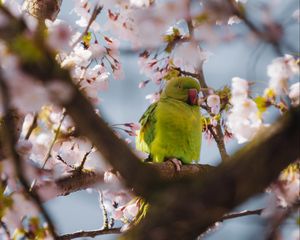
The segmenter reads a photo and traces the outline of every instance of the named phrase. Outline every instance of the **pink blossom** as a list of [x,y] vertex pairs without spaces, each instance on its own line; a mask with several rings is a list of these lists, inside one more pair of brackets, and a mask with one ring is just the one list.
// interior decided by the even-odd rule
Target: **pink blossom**
[[210,95],[209,95],[207,99],[207,103],[209,107],[215,107],[220,105],[220,97],[218,95],[214,94]]
[[107,183],[111,183],[115,184],[119,182],[119,180],[115,174],[114,174],[110,171],[106,171],[104,175],[104,181]]
[[71,33],[72,31],[69,25],[64,22],[60,20],[57,19],[53,22],[46,20],[46,24],[48,28],[48,31],[49,35],[47,40],[48,44],[51,48],[56,49],[67,52],[70,50],[70,45]]
[[32,144],[29,140],[19,140],[16,146],[16,150],[21,154],[26,154],[30,152],[32,148],[33,145]]
[[295,106],[299,105],[300,103],[300,83],[298,82],[293,84],[290,87],[289,97],[292,101],[292,105]]
[[193,42],[189,42],[187,43],[182,43],[177,46],[174,50],[173,53],[173,57],[175,65],[183,70],[191,72],[194,72],[201,67],[203,62],[207,60],[210,54],[201,50],[197,44]]
[[92,53],[92,58],[97,58],[95,59],[103,57],[106,52],[106,49],[104,47],[97,43],[93,43],[95,44],[91,44],[89,47],[89,49]]

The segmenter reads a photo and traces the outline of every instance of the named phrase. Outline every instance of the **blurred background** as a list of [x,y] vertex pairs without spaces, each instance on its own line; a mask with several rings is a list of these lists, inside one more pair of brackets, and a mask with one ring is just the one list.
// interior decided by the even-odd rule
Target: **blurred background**
[[[265,44],[259,45],[241,38],[234,41],[202,47],[213,54],[203,67],[208,85],[216,89],[230,84],[232,77],[240,77],[256,83],[253,89],[252,95],[261,94],[268,83],[266,72],[266,66],[277,56],[272,48]],[[107,121],[111,124],[130,122],[137,122],[150,103],[145,99],[146,95],[157,90],[158,86],[151,82],[145,88],[139,89],[138,84],[147,78],[140,74],[137,62],[139,53],[135,54],[121,54],[121,61],[125,74],[125,79],[121,80],[110,79],[108,91],[102,93],[102,103],[100,108]],[[80,191],[65,197],[59,197],[46,203],[47,208],[55,222],[58,230],[61,234],[70,233],[81,230],[90,230],[99,229],[102,225],[102,214],[99,204],[97,192]],[[263,233],[265,222],[262,217],[254,215],[225,221],[214,231],[207,234],[204,239],[210,240],[223,239],[239,240],[244,239],[263,239]],[[292,45],[299,51],[299,26],[295,24],[288,24],[292,14],[299,6],[299,1],[295,0],[280,1],[283,8],[274,9],[274,19],[286,25],[285,41]],[[203,137],[201,156],[201,163],[206,164],[217,165],[220,161],[220,156],[214,140],[208,141]],[[236,211],[262,208],[268,204],[267,197],[263,194],[251,199],[236,209]],[[64,0],[58,18],[73,24],[78,17],[71,13],[75,2]],[[250,10],[250,17],[254,22],[259,20],[256,15],[256,9],[261,4],[269,1],[249,0],[246,7]],[[284,231],[285,239],[293,239],[295,222],[287,222]],[[228,31],[237,31],[241,34],[249,32],[242,23],[228,27]],[[228,152],[232,154],[240,147],[233,139],[226,143]],[[116,235],[98,236],[96,239],[117,239]],[[271,112],[265,117],[270,121],[276,118],[276,114]]]

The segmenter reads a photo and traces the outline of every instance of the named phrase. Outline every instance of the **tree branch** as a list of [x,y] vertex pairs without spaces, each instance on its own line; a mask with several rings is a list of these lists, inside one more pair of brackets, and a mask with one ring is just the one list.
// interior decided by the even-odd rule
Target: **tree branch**
[[[215,126],[216,132],[215,132],[213,127],[212,126],[208,129],[213,136],[219,150],[221,157],[222,161],[227,161],[225,160],[229,159],[229,155],[227,153],[224,141],[224,135],[220,124],[219,121],[216,127]],[[203,65],[204,61],[202,61],[198,67],[197,71],[198,72],[194,73],[187,72],[177,68],[181,73],[191,76],[197,79],[198,79],[199,83],[201,87],[206,89],[209,87],[208,86],[206,82],[203,70]],[[194,29],[191,18],[190,18],[186,20],[191,39],[193,39]],[[207,92],[203,92],[203,96],[207,96]],[[202,48],[199,45],[200,49]],[[190,5],[190,0],[189,3]]]
[[[243,20],[244,24],[248,27],[250,31],[256,35],[257,37],[263,41],[272,45],[275,51],[278,55],[282,55],[282,50],[281,52],[279,41],[278,34],[274,33],[274,31],[263,31],[258,28],[254,24],[247,16],[244,11],[241,10],[236,2],[232,0],[227,0],[227,3],[231,9],[233,15],[235,15],[242,20]],[[281,26],[275,26],[279,28]]]
[[88,237],[93,238],[100,235],[111,234],[117,234],[121,233],[120,228],[113,228],[109,229],[104,229],[88,231],[80,231],[73,233],[62,235],[57,238],[59,240],[68,240],[76,238],[84,237]]
[[214,138],[219,150],[221,157],[222,160],[225,161],[229,159],[229,155],[227,153],[225,146],[224,139],[224,135],[220,124],[219,121],[216,127],[214,127],[211,125],[208,126],[208,129]]
[[91,17],[85,29],[75,42],[72,44],[71,49],[73,50],[76,45],[82,40],[84,36],[88,34],[89,29],[92,24],[96,19],[97,17],[101,12],[103,8],[103,6],[95,6],[91,15]]
[[194,239],[214,223],[221,219],[226,213],[246,200],[250,197],[263,191],[270,183],[276,179],[282,170],[299,157],[299,150],[300,140],[298,135],[299,131],[300,107],[292,109],[286,114],[276,123],[265,131],[261,132],[255,139],[246,146],[240,150],[228,161],[223,163],[211,174],[201,177],[194,177],[190,179],[183,179],[176,181],[170,183],[167,190],[155,193],[161,196],[153,201],[148,215],[139,225],[127,232],[128,239],[160,240],[161,239]]
[[[53,194],[42,200],[46,201],[57,196],[62,196],[67,195],[73,192],[84,190],[97,184],[104,183],[104,174],[91,171],[84,170],[82,171],[74,171],[69,175],[58,179],[54,181],[45,182],[33,188],[36,191],[41,193],[45,190],[53,193]],[[209,165],[197,164],[184,165],[181,167],[181,171],[178,172],[174,166],[175,165],[168,161],[163,163],[151,163],[151,165],[158,171],[160,176],[164,179],[168,180],[180,178],[189,176],[198,175],[204,175],[211,172],[215,167]]]
[[251,210],[247,210],[240,212],[236,213],[232,213],[226,214],[218,221],[221,222],[225,220],[241,217],[252,215],[261,215],[261,214],[264,209],[262,207],[261,209]]

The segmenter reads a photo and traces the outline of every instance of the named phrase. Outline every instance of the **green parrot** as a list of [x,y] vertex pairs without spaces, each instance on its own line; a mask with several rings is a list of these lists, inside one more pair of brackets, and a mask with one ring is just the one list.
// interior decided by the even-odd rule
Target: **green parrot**
[[[199,160],[202,132],[201,116],[198,104],[198,95],[200,88],[199,82],[190,77],[178,77],[168,80],[166,86],[160,96],[158,101],[150,105],[140,120],[141,128],[137,131],[136,144],[137,149],[149,154],[147,161],[159,163],[170,160],[175,164],[177,170],[180,171],[181,164],[189,164],[194,160]],[[130,203],[135,202],[139,207],[139,211],[133,220],[130,225],[136,225],[145,217],[151,206],[141,198],[136,196]],[[123,240],[128,238],[120,238]]]
[[148,160],[158,163],[168,160],[176,159],[185,164],[189,164],[194,160],[199,160],[202,133],[201,116],[198,104],[198,95],[200,88],[199,82],[190,77],[177,77],[168,81],[166,86],[161,95],[159,100],[148,107],[148,108],[139,121],[141,125],[141,129],[137,132],[136,145],[137,149],[150,154]]

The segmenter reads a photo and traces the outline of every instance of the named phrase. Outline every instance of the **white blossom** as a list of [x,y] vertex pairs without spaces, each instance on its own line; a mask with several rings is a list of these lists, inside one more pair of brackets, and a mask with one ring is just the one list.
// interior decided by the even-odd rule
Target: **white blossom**
[[71,46],[70,43],[72,30],[71,30],[70,26],[63,21],[58,19],[57,19],[53,22],[47,19],[45,22],[48,29],[48,33],[49,35],[47,41],[48,44],[51,48],[67,52],[69,51]]
[[273,90],[276,95],[288,94],[288,82],[289,78],[296,74],[299,74],[299,67],[294,58],[290,55],[284,55],[286,56],[274,59],[270,65],[268,65],[267,72],[267,73],[270,78],[269,84],[269,88]]
[[92,44],[90,44],[89,49],[90,50],[92,54],[92,58],[96,58],[94,59],[100,58],[104,56],[106,52],[106,49],[104,47],[97,43],[96,44],[94,43]]
[[231,16],[228,20],[228,24],[230,25],[237,24],[241,22],[241,19],[239,17],[235,16]]
[[300,103],[300,82],[299,82],[292,84],[290,87],[289,97],[292,101],[292,105],[295,106],[299,105]]
[[174,49],[173,54],[173,60],[175,65],[183,70],[191,72],[194,72],[202,66],[203,62],[205,62],[211,54],[211,53],[204,51],[200,50],[200,48],[197,43],[190,42],[188,43],[182,43],[180,44]]
[[67,56],[61,64],[62,67],[65,68],[71,68],[75,66],[75,65],[84,67],[88,65],[92,55],[92,53],[90,50],[86,49],[79,45],[77,45],[73,50],[73,52],[68,56]]
[[137,7],[148,7],[150,3],[150,0],[130,0],[130,4]]
[[230,102],[233,104],[240,102],[240,101],[245,99],[248,97],[249,85],[248,81],[244,79],[238,77],[234,77],[233,79],[232,77],[231,92],[231,97]]
[[248,82],[244,79],[236,77],[232,79],[232,89],[231,91],[232,95],[230,101],[233,106],[227,117],[227,126],[239,143],[243,143],[252,139],[260,128],[262,124],[262,122],[258,115],[258,109],[254,101],[248,97]]
[[209,107],[214,107],[220,105],[220,97],[218,95],[214,94],[210,95],[209,95],[207,99],[207,103]]

